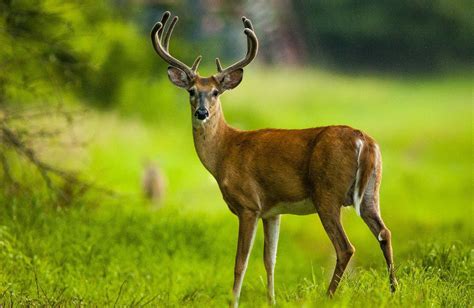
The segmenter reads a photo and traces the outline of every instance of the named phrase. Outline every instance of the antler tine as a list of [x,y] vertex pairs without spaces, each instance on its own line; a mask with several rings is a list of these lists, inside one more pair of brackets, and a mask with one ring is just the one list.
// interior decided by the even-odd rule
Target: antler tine
[[193,63],[192,67],[191,68],[192,71],[195,72],[196,72],[197,69],[202,59],[202,57],[200,54],[195,60]]
[[223,75],[227,73],[244,67],[250,63],[256,56],[258,51],[258,40],[254,31],[253,30],[253,26],[250,20],[244,17],[242,19],[245,27],[244,32],[247,37],[247,53],[244,59],[241,60],[224,69],[223,69],[218,58],[216,59],[216,63],[219,75]]
[[159,50],[159,35],[162,31],[163,25],[161,22],[157,22],[153,27],[151,33],[151,37],[153,45],[154,48],[157,53],[159,53],[158,48]]
[[[161,41],[162,33],[166,23],[171,15],[168,11],[164,13],[160,22],[156,23],[152,29],[151,34],[152,43],[155,50],[161,58],[162,58],[172,66],[176,67],[182,70],[187,74],[189,78],[195,78],[195,71],[182,62],[175,58],[170,54],[168,50],[169,40],[173,29],[178,19],[177,16],[174,17],[170,26],[164,35],[165,37],[164,44],[165,42],[165,48]],[[200,60],[198,56],[193,66],[196,70]]]
[[218,72],[221,73],[222,71],[222,66],[220,61],[219,58],[216,58],[215,60]]
[[[248,28],[254,31],[253,25],[252,24],[250,20],[244,16],[243,15],[242,19],[244,26],[244,28]],[[247,53],[249,53],[250,49],[250,40],[247,36]]]
[[175,26],[179,19],[178,16],[175,16],[172,20],[170,25],[167,30],[164,36],[163,45],[163,46],[168,53],[169,50],[169,42],[170,38]]
[[247,28],[252,29],[250,30],[254,31],[253,25],[250,19],[249,19],[244,16],[243,18],[242,16],[243,24],[244,22],[244,27]]
[[169,18],[171,14],[169,11],[165,11],[162,16],[161,21],[160,21],[163,26],[161,28],[158,33],[158,36],[161,40],[162,34],[162,33]]

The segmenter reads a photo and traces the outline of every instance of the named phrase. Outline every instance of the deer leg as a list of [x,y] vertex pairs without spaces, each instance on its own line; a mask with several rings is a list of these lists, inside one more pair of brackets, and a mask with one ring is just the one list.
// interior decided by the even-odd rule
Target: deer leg
[[327,293],[331,297],[336,290],[346,268],[351,258],[355,251],[355,249],[350,242],[346,235],[340,220],[340,208],[333,207],[327,210],[323,208],[318,208],[318,213],[323,226],[329,237],[336,251],[337,258],[334,271]]
[[236,256],[234,272],[233,298],[233,306],[236,307],[238,306],[242,284],[246,270],[256,231],[257,227],[258,220],[258,216],[254,213],[249,211],[245,211],[239,214],[239,230],[237,252]]
[[381,248],[386,261],[390,282],[390,287],[392,292],[395,292],[398,284],[395,274],[393,259],[393,255],[391,241],[391,233],[389,229],[385,226],[380,214],[378,198],[372,198],[371,200],[367,201],[364,200],[361,210],[361,216],[371,231],[375,236],[379,242]]
[[280,223],[280,215],[278,215],[267,219],[263,219],[264,233],[264,262],[267,274],[267,294],[268,300],[271,305],[275,305],[274,280],[274,269],[276,261],[277,248],[278,244]]

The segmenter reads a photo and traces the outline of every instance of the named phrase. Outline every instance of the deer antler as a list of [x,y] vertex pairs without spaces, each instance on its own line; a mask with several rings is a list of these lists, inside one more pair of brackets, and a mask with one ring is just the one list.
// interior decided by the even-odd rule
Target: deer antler
[[244,59],[241,60],[224,69],[223,70],[219,58],[216,58],[216,64],[219,76],[222,76],[237,69],[242,68],[249,64],[256,56],[258,51],[258,40],[254,31],[253,25],[250,20],[244,16],[242,19],[244,26],[244,32],[247,37],[247,53]]
[[172,66],[180,69],[184,71],[190,79],[194,78],[196,75],[196,71],[202,58],[201,56],[198,56],[194,62],[191,68],[182,62],[172,56],[169,52],[169,41],[174,28],[178,20],[178,16],[173,17],[172,21],[164,35],[163,34],[164,29],[171,14],[168,10],[162,16],[161,21],[156,23],[153,27],[151,33],[151,37],[154,48],[158,55],[162,58],[168,63]]

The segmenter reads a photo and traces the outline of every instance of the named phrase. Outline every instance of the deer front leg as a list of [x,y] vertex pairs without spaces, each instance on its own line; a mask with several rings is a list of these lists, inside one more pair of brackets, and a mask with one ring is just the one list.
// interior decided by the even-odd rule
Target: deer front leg
[[238,307],[241,289],[248,262],[249,257],[253,243],[257,227],[258,217],[256,214],[250,211],[244,211],[241,213],[239,213],[239,228],[238,243],[235,263],[234,274],[233,297],[233,306]]
[[267,274],[267,292],[268,300],[271,305],[275,305],[274,278],[274,269],[276,261],[277,248],[278,244],[280,223],[280,215],[278,215],[267,219],[263,219],[264,233],[264,262]]

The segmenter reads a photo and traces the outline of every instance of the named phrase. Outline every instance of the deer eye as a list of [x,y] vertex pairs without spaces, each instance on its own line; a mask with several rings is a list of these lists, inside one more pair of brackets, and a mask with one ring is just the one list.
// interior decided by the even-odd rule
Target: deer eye
[[196,90],[195,89],[191,89],[187,92],[189,92],[190,96],[195,96],[196,94]]
[[215,89],[212,91],[212,96],[215,97],[217,97],[219,95],[219,91]]

